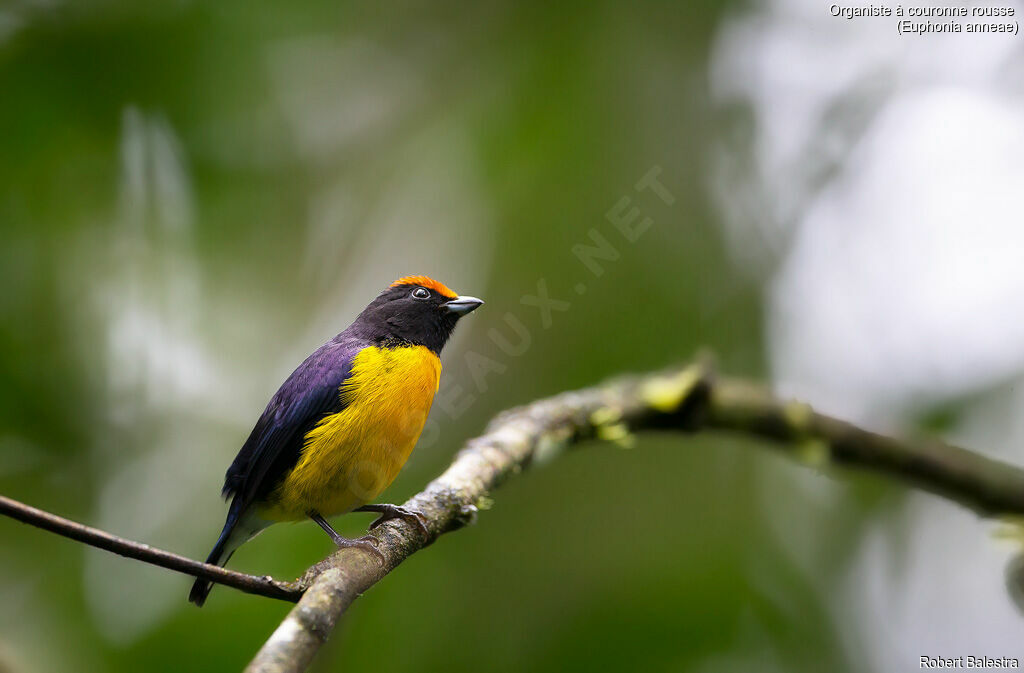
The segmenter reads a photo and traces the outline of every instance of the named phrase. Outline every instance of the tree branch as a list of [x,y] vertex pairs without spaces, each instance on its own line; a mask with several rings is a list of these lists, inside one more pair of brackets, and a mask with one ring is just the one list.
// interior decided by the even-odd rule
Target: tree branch
[[97,529],[80,524],[0,495],[0,513],[20,521],[107,551],[196,577],[202,578],[246,592],[294,602],[301,597],[304,589],[300,585],[277,581],[268,576],[253,576],[197,561],[144,544],[125,539]]
[[797,459],[816,467],[832,464],[856,467],[888,476],[954,501],[980,515],[993,516],[1024,513],[1024,469],[953,445],[929,439],[919,440],[899,439],[864,430],[850,423],[817,413],[804,403],[778,400],[762,387],[745,381],[724,378],[711,385],[706,423],[708,427],[757,435],[774,441]]
[[881,435],[815,412],[805,404],[779,400],[761,386],[740,380],[715,377],[708,367],[698,364],[657,373],[618,379],[592,388],[566,393],[503,413],[490,423],[484,435],[469,441],[449,468],[404,505],[425,514],[429,536],[425,540],[417,527],[401,519],[392,520],[375,529],[383,564],[361,549],[343,548],[310,568],[299,581],[288,583],[227,570],[134,542],[65,519],[0,496],[0,513],[101,549],[256,594],[299,602],[246,668],[251,673],[294,673],[305,669],[351,603],[412,554],[433,542],[438,536],[472,522],[490,492],[529,465],[548,461],[573,443],[590,438],[629,443],[637,430],[695,431],[712,428],[770,439],[791,457],[815,467],[834,465],[854,466],[906,482],[948,498],[983,515],[1024,514],[1024,470],[942,442],[902,440]]
[[381,564],[359,549],[342,549],[310,569],[301,581],[310,588],[249,664],[247,673],[295,673],[305,670],[340,618],[354,600],[411,555],[443,534],[474,520],[479,504],[503,481],[532,464],[547,461],[574,442],[591,437],[628,443],[631,431],[643,429],[689,431],[711,428],[757,435],[781,443],[795,458],[819,467],[830,463],[853,465],[903,480],[947,497],[982,514],[1024,514],[1024,470],[938,441],[918,443],[885,437],[817,413],[805,404],[779,401],[761,387],[738,380],[716,379],[704,365],[694,365],[661,373],[620,379],[597,387],[563,394],[506,412],[492,421],[484,435],[470,441],[446,472],[403,505],[426,514],[430,539],[423,539],[412,524],[393,519],[374,531],[385,563]]

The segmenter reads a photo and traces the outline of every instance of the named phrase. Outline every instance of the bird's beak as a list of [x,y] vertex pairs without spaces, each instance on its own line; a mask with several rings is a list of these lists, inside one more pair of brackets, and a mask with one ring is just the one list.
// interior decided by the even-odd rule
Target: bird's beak
[[449,311],[457,314],[461,316],[469,313],[484,304],[483,300],[469,296],[458,296],[455,298],[441,305]]

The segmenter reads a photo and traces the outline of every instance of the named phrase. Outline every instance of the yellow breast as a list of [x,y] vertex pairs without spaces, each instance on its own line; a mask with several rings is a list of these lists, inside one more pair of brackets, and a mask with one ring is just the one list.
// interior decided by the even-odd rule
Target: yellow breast
[[441,364],[437,355],[424,346],[388,348],[368,347],[354,358],[351,374],[338,392],[346,406],[341,412],[326,417],[306,435],[304,449],[297,464],[272,495],[261,515],[274,520],[302,519],[311,508],[326,516],[344,513],[374,500],[394,479],[408,458],[421,432],[439,383]]

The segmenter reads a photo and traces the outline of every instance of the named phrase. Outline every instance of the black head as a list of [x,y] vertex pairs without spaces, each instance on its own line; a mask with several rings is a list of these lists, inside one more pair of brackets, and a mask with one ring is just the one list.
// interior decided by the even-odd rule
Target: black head
[[438,353],[449,338],[459,318],[483,304],[482,300],[466,296],[459,296],[441,283],[424,276],[408,276],[394,282],[366,307],[356,320],[352,327],[358,330],[359,335],[385,346],[391,342],[423,345]]

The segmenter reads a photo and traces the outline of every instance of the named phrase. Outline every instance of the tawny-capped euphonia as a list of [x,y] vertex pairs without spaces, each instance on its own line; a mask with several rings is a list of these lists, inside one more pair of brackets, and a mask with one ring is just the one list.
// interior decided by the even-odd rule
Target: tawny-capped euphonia
[[[441,367],[439,355],[460,317],[484,303],[475,297],[459,296],[443,284],[423,276],[408,276],[394,282],[366,307],[349,327],[315,351],[293,372],[274,395],[226,473],[222,495],[231,500],[226,523],[206,562],[223,566],[236,548],[274,522],[314,519],[339,546],[361,546],[378,555],[370,537],[351,541],[338,535],[324,518],[353,511],[369,511],[381,514],[373,526],[393,517],[418,517],[418,513],[390,504],[369,504],[393,481],[411,452],[421,432],[439,382]],[[213,585],[208,580],[196,579],[188,598],[202,606]]]

